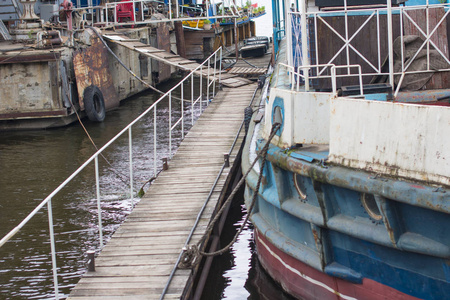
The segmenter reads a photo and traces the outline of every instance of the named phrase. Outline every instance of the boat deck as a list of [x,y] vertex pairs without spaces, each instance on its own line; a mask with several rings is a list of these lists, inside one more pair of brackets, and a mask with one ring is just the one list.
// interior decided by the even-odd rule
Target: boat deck
[[[127,219],[115,233],[96,259],[96,271],[86,273],[71,293],[69,299],[79,300],[90,299],[159,299],[194,224],[198,213],[203,205],[223,164],[224,156],[230,149],[244,117],[244,110],[251,100],[256,84],[250,84],[237,89],[225,88],[214,99],[187,135],[169,164],[169,169],[161,173]],[[218,202],[230,168],[225,168],[215,188],[189,244],[197,243],[204,233]],[[188,291],[191,269],[177,269],[164,299],[178,299]],[[230,165],[232,165],[242,142],[244,133],[242,131],[230,158]]]

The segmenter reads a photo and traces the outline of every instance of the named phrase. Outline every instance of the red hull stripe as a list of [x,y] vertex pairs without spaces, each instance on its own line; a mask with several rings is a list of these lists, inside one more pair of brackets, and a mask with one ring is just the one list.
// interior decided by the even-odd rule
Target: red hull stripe
[[356,298],[344,295],[335,290],[327,285],[304,274],[295,268],[285,262],[283,259],[270,249],[270,248],[257,234],[257,237],[259,244],[263,246],[269,253],[271,256],[277,260],[288,270],[303,278],[305,280],[316,286],[324,289],[335,295],[347,300],[357,300]]
[[337,278],[330,276],[319,271],[294,258],[278,249],[255,229],[255,238],[258,250],[258,255],[263,266],[274,279],[280,283],[287,292],[297,297],[304,299],[343,299],[347,300],[366,299],[385,299],[410,300],[418,298],[405,294],[397,290],[385,285],[364,277],[362,284],[356,284]]

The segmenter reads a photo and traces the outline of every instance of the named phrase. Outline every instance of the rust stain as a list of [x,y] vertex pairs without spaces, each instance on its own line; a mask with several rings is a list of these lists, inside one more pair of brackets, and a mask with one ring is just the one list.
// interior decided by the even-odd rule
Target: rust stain
[[[387,231],[392,244],[396,247],[397,247],[396,241],[395,238],[394,230],[393,229],[388,221],[389,220],[385,220],[384,224]],[[387,215],[386,214],[383,208],[384,207],[379,207],[383,216]]]
[[[105,108],[108,109],[119,106],[119,98],[114,86],[108,62],[108,54],[107,50],[100,40],[94,35],[91,40],[93,44],[88,48],[79,50],[74,52],[73,61],[77,85],[79,99],[83,99],[83,96],[85,88],[92,85],[98,86],[103,95],[105,103]],[[80,100],[80,108],[84,111],[84,102]]]
[[319,246],[321,245],[320,240],[319,234],[318,234],[317,230],[313,228],[312,231],[313,235],[316,245],[316,246],[319,250]]

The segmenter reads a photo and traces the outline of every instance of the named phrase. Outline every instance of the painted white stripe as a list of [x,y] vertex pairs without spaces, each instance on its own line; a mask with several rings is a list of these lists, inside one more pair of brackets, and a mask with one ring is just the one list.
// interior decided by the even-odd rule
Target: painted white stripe
[[323,283],[312,278],[302,273],[296,269],[285,262],[264,243],[258,236],[258,239],[261,244],[265,247],[270,254],[280,262],[282,263],[285,268],[296,274],[306,280],[310,282],[327,290],[332,293],[337,295],[342,298],[348,300],[356,300],[358,299],[348,296],[344,295]]

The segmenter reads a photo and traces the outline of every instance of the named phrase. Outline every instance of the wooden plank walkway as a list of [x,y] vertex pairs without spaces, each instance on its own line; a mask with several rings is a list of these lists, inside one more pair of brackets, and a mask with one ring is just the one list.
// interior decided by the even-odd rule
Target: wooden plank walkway
[[[103,37],[110,41],[126,48],[137,52],[152,59],[156,60],[177,68],[188,71],[192,71],[201,65],[194,61],[181,57],[180,56],[151,46],[147,44],[142,43],[135,39],[131,39],[124,35],[119,33],[104,33]],[[223,73],[220,76],[221,82],[224,86],[233,87],[237,87],[253,83],[252,81],[239,77],[235,74],[231,74],[223,71],[219,71]],[[204,78],[207,76],[207,67],[204,67],[201,73],[199,70],[194,73],[200,77],[200,72]],[[210,76],[211,80],[215,74],[217,81],[219,76],[220,75],[212,73]]]
[[[257,84],[251,84],[237,89],[225,88],[216,96],[186,136],[173,158],[169,162],[169,169],[161,173],[135,208],[115,233],[96,259],[96,271],[86,273],[71,293],[69,299],[77,300],[98,299],[131,299],[135,300],[146,299],[159,299],[165,285],[190,232],[198,213],[203,205],[222,166],[224,153],[229,152],[244,115],[244,109],[248,106]],[[230,169],[226,167],[215,189],[190,243],[197,243],[205,230],[215,209]],[[185,286],[189,286],[191,270],[177,269],[164,299],[179,299],[185,292]],[[235,158],[243,138],[243,131],[230,158],[231,166]]]

